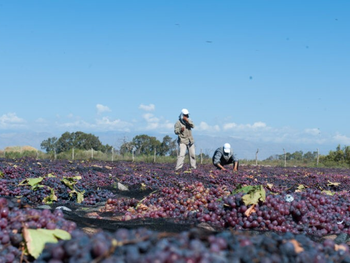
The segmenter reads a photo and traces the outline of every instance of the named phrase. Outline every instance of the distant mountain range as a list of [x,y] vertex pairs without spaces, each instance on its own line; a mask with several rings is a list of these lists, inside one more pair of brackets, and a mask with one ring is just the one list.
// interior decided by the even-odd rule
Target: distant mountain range
[[[217,148],[222,146],[226,142],[230,143],[237,159],[245,159],[254,160],[258,149],[258,160],[263,160],[271,156],[283,154],[283,148],[286,152],[293,153],[296,151],[311,152],[317,151],[318,148],[321,155],[327,155],[330,150],[335,150],[336,146],[326,145],[318,145],[290,144],[273,143],[263,142],[257,142],[229,137],[218,137],[203,135],[195,135],[196,154],[202,153],[211,156]],[[9,146],[31,146],[37,149],[41,150],[40,145],[42,141],[55,136],[59,138],[62,134],[53,134],[45,132],[9,132],[7,133],[0,133],[0,150],[2,150]],[[109,144],[117,149],[125,142],[130,141],[137,135],[145,134],[156,137],[160,142],[166,134],[176,140],[176,136],[172,134],[139,133],[103,132],[90,132],[98,137],[103,144]]]

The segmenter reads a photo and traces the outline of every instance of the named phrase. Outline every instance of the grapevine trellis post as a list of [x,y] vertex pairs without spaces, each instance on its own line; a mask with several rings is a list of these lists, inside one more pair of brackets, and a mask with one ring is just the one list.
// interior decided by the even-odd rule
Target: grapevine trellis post
[[74,160],[74,146],[72,149],[72,160]]
[[317,161],[316,165],[318,166],[319,162],[319,149],[317,147]]
[[203,162],[202,153],[202,149],[200,149],[200,161],[201,165]]
[[284,167],[286,167],[286,153],[284,148],[283,147],[284,155]]
[[257,166],[257,158],[259,150],[260,149],[257,149],[256,154],[256,159],[255,157],[256,163]]
[[114,148],[113,147],[111,151],[112,153],[111,160],[113,163],[114,159]]
[[91,148],[91,158],[92,160],[94,156],[93,155],[93,148]]
[[156,148],[154,148],[154,164],[156,161]]

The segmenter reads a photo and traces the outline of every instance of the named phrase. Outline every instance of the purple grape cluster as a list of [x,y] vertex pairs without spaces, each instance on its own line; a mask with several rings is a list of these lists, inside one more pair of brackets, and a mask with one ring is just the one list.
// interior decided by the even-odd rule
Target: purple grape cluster
[[103,263],[122,262],[132,263],[141,262],[203,262],[223,262],[261,262],[265,263],[276,262],[350,262],[349,247],[345,244],[336,244],[330,240],[326,240],[320,243],[316,243],[303,235],[295,235],[290,233],[265,235],[248,235],[248,233],[224,231],[216,234],[206,233],[196,229],[175,234],[157,232],[140,228],[131,230],[120,229],[113,233],[107,232],[100,232],[90,236],[78,230],[72,233],[72,239],[68,241],[60,241],[56,244],[47,244],[43,252],[36,262],[40,263],[49,262],[53,263],[74,262],[99,262]]
[[4,198],[0,198],[0,263],[5,262],[19,262],[23,256],[26,261],[31,260],[31,258],[24,255],[25,246],[22,232],[24,228],[36,229],[41,228],[50,229],[54,229],[58,228],[70,232],[71,232],[77,228],[75,223],[64,219],[62,211],[56,210],[52,213],[51,211],[46,209],[42,210],[38,210],[24,207],[19,203]]

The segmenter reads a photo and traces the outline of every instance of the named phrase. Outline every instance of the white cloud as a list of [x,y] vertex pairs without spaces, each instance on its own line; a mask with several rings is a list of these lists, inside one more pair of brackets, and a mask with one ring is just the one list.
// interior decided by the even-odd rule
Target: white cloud
[[159,122],[159,118],[155,117],[154,115],[150,113],[147,113],[143,115],[143,118],[148,122]]
[[73,122],[69,122],[58,124],[57,125],[61,127],[68,128],[83,129],[88,129],[92,127],[93,127],[93,125],[89,123],[82,120],[77,120]]
[[37,118],[35,122],[40,124],[41,123],[46,123],[47,121],[43,118],[38,118],[38,120]]
[[108,117],[104,117],[101,119],[97,119],[96,122],[97,128],[100,130],[114,130],[125,131],[129,131],[132,124],[129,123],[121,120],[120,119],[112,120],[111,121]]
[[143,129],[150,130],[156,130],[160,132],[168,132],[172,130],[174,126],[174,123],[171,123],[167,120],[162,119],[164,118],[159,118],[155,116],[151,113],[146,113],[142,115],[143,118],[146,122],[146,127]]
[[72,130],[74,129],[77,130],[81,130],[102,131],[130,131],[131,124],[127,122],[122,121],[118,119],[114,120],[112,120],[107,117],[104,117],[100,119],[96,119],[94,123],[90,123],[83,120],[76,120],[72,122],[68,122],[59,124],[57,124],[57,126]]
[[146,111],[154,111],[155,109],[155,105],[153,104],[146,105],[142,104],[139,106],[139,109]]
[[220,131],[220,127],[217,125],[211,126],[209,125],[205,122],[200,122],[200,123],[197,127],[198,130],[201,131],[215,132],[219,132]]
[[143,114],[143,118],[144,118],[147,124],[147,125],[146,129],[150,130],[157,129],[159,126],[159,120],[160,122],[159,118],[155,117],[154,115],[150,113],[145,113],[147,114]]
[[317,128],[307,128],[309,129],[305,129],[305,133],[312,135],[313,135],[315,136],[320,134],[320,130]]
[[333,138],[337,143],[346,145],[350,145],[350,137],[348,137],[345,135],[344,135],[337,133]]
[[10,128],[23,127],[26,122],[25,120],[17,116],[16,113],[8,113],[6,114],[2,114],[4,115],[0,116],[0,128]]
[[224,130],[228,130],[233,129],[237,127],[237,124],[235,123],[226,123],[228,124],[224,124],[223,127]]
[[109,112],[111,111],[109,107],[107,106],[105,106],[101,104],[98,104],[96,105],[97,113],[100,114],[104,112]]
[[263,129],[268,128],[266,124],[262,122],[256,122],[252,124],[239,124],[239,125],[235,123],[227,123],[223,125],[223,129],[226,130],[250,130]]
[[266,124],[262,122],[256,122],[250,127],[255,128],[265,128],[266,126]]

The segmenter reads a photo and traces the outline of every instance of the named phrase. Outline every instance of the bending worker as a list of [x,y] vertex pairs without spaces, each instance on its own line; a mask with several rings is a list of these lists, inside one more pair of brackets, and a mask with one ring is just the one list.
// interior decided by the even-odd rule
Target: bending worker
[[213,165],[217,167],[218,169],[223,170],[228,170],[224,168],[224,166],[232,163],[233,165],[233,171],[237,171],[239,166],[239,162],[235,160],[233,153],[233,152],[229,143],[225,143],[223,147],[219,147],[214,153],[213,158],[212,156]]

